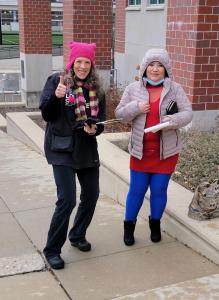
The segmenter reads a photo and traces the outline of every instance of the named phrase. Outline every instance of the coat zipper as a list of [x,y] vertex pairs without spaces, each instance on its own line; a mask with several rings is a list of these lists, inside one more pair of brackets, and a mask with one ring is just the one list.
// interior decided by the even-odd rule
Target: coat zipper
[[176,148],[178,145],[178,137],[179,139],[176,128],[175,130],[176,138]]
[[163,151],[164,153],[163,148],[163,137],[162,130],[160,136],[161,150],[161,159],[164,159],[164,156]]

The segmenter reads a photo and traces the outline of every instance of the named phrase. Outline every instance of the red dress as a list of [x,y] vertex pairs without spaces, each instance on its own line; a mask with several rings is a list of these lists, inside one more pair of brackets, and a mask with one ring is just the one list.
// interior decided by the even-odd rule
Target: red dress
[[[172,156],[166,159],[160,160],[160,131],[154,133],[150,132],[144,134],[143,143],[143,156],[141,160],[138,159],[132,156],[130,158],[130,169],[135,171],[139,171],[149,173],[157,173],[170,174],[174,172],[175,168],[178,158],[178,154]],[[150,111],[148,112],[145,127],[146,128],[156,125],[160,122],[159,109],[160,95],[158,99],[150,103]],[[161,87],[149,87],[149,92],[154,93],[153,92],[157,93],[157,89]],[[161,93],[162,88],[159,92]]]

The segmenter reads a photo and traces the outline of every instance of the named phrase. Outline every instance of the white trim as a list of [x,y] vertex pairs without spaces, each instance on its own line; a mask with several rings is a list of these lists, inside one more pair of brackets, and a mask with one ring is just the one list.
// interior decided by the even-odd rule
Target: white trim
[[127,11],[140,11],[141,10],[141,6],[139,5],[132,5],[128,6],[124,9]]
[[163,10],[165,9],[165,4],[158,4],[160,5],[156,4],[154,5],[150,5],[146,6],[145,10],[148,11]]

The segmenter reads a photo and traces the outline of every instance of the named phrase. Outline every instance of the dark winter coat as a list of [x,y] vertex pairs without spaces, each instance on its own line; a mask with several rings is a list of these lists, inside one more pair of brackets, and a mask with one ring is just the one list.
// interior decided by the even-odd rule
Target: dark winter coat
[[[96,136],[100,134],[104,129],[103,125],[97,125],[97,130],[96,134],[91,136],[83,130],[83,125],[75,120],[74,106],[65,106],[65,99],[60,99],[55,96],[55,91],[59,83],[59,74],[57,73],[48,77],[40,99],[40,105],[39,107],[42,113],[42,117],[47,123],[45,134],[44,147],[46,157],[49,164],[70,166],[77,169],[99,166],[99,159]],[[99,97],[99,112],[97,118],[101,121],[105,121],[105,96],[103,91]],[[87,104],[89,103],[89,99],[88,90],[83,88],[84,96]],[[86,113],[89,118],[90,115],[90,109],[88,104],[86,106]]]

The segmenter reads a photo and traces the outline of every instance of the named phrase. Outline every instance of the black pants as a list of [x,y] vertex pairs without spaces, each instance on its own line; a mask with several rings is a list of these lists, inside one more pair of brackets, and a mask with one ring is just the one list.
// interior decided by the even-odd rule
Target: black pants
[[74,207],[76,206],[76,175],[77,175],[81,188],[80,200],[81,200],[75,217],[73,226],[69,233],[69,240],[73,242],[85,239],[86,231],[92,219],[95,209],[97,200],[99,196],[99,167],[89,168],[77,170],[67,166],[59,166],[53,165],[53,170],[55,181],[57,188],[57,196],[58,200],[56,203],[56,207],[51,222],[48,234],[47,243],[43,251],[46,257],[61,253],[61,249],[65,242],[67,237],[68,228],[70,216]]

